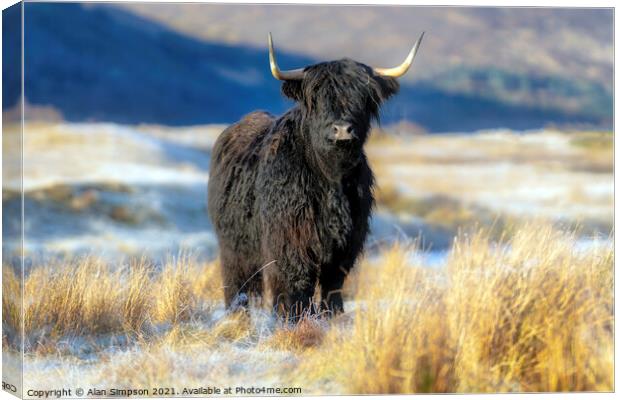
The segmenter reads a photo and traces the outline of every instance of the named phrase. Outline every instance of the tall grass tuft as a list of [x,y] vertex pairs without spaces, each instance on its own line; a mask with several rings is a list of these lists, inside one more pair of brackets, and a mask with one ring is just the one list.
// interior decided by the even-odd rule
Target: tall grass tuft
[[575,249],[576,237],[533,224],[517,231],[512,240],[498,246],[490,245],[483,232],[460,240],[455,247],[448,265],[448,274],[452,282],[446,304],[449,310],[448,325],[451,331],[451,340],[459,350],[454,368],[459,371],[457,391],[565,391],[612,390],[613,383],[613,250],[586,251]]
[[[215,264],[204,265],[184,256],[167,263],[162,267],[156,267],[145,259],[134,260],[119,266],[111,266],[99,259],[91,257],[51,262],[43,266],[34,267],[24,280],[24,331],[27,337],[34,341],[58,339],[65,335],[94,335],[110,333],[123,334],[141,334],[149,331],[157,323],[176,323],[188,320],[206,310],[222,289]],[[4,323],[17,331],[21,330],[19,323],[19,304],[8,301],[12,296],[5,296],[3,303]],[[3,269],[3,288],[12,293],[19,289],[19,278],[6,265]]]
[[14,269],[9,265],[3,263],[2,270],[2,308],[3,330],[3,343],[10,338],[14,347],[20,347],[17,342],[21,342],[22,306],[21,298],[22,294],[22,288],[20,282],[20,277],[17,276]]

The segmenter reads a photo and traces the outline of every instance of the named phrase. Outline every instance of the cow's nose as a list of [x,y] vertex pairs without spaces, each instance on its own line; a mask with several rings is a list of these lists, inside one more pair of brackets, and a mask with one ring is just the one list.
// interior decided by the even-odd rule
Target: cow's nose
[[352,140],[354,137],[353,128],[351,124],[346,123],[342,124],[334,124],[333,129],[334,139],[337,141],[345,141]]

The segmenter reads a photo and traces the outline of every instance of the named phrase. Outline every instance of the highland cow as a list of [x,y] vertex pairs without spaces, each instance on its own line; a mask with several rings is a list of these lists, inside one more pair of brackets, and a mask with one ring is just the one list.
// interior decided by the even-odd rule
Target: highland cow
[[403,75],[410,67],[423,36],[419,38],[403,64],[394,68],[373,68],[349,59],[321,63],[296,70],[282,71],[277,66],[271,36],[269,35],[270,64],[273,76],[282,81],[282,93],[296,102],[295,106],[278,118],[261,111],[251,113],[222,132],[213,148],[208,189],[208,211],[218,237],[226,307],[232,310],[247,306],[249,296],[263,296],[263,281],[268,285],[273,297],[273,305],[278,314],[295,319],[311,310],[316,286],[320,284],[322,308],[332,313],[343,312],[342,288],[345,278],[362,252],[369,229],[369,221],[374,202],[373,193],[374,178],[364,151],[372,121],[378,119],[380,104],[398,91],[399,85],[395,78]]

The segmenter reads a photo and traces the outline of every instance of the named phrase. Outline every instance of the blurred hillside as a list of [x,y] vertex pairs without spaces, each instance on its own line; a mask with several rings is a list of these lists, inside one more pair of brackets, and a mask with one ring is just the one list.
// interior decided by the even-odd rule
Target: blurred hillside
[[[26,98],[29,104],[53,106],[69,121],[109,121],[130,123],[153,122],[174,125],[186,125],[204,122],[228,122],[237,119],[243,110],[250,110],[258,104],[267,104],[274,108],[283,109],[286,103],[279,94],[279,86],[268,74],[268,70],[258,72],[253,66],[266,62],[264,51],[247,46],[233,46],[202,42],[174,32],[149,21],[109,7],[87,7],[77,4],[30,4],[25,5],[25,80]],[[289,63],[310,62],[307,58],[282,55]],[[17,100],[18,92],[6,94],[9,106]]]
[[421,31],[428,32],[421,55],[416,61],[415,71],[402,78],[408,82],[425,82],[449,92],[477,96],[516,105],[558,109],[603,119],[610,118],[613,68],[613,14],[611,10],[593,9],[421,7],[297,6],[251,5],[243,8],[227,5],[134,4],[123,5],[131,10],[159,21],[190,35],[208,40],[222,41],[230,44],[264,46],[264,32],[273,31],[282,49],[300,52],[321,60],[347,56],[375,66],[391,66],[399,63]]
[[613,15],[611,10],[599,9],[539,8],[416,7],[406,6],[347,6],[249,5],[241,6],[210,4],[162,4],[127,3],[120,6],[144,16],[161,22],[189,35],[212,41],[220,41],[234,45],[253,45],[262,48],[265,44],[264,32],[272,31],[280,48],[307,54],[317,59],[332,59],[348,56],[371,65],[388,66],[399,63],[422,30],[429,33],[424,42],[424,56],[416,61],[416,72],[403,78],[411,81],[432,77],[458,67],[471,69],[492,67],[520,74],[552,75],[567,79],[588,79],[603,85],[609,85],[613,74]]
[[[401,94],[389,102],[383,112],[383,122],[389,124],[408,119],[426,131],[465,131],[501,127],[525,129],[550,125],[588,125],[610,129],[612,120],[613,12],[607,9],[527,9],[404,7],[368,7],[172,4],[53,4],[31,3],[26,5],[26,96],[29,104],[54,107],[66,120],[177,125],[232,122],[255,108],[281,113],[290,105],[279,93],[279,83],[269,74],[266,44],[266,32],[273,31],[283,68],[297,67],[317,61],[348,56],[371,65],[388,66],[399,63],[421,30],[428,32],[413,69],[404,79]],[[5,108],[15,103],[18,93],[8,93]]]

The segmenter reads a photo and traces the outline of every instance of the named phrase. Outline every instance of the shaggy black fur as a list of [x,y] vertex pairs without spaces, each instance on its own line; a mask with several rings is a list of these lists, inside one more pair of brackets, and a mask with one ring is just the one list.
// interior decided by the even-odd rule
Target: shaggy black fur
[[[346,276],[362,251],[369,228],[369,220],[374,201],[373,192],[374,178],[363,149],[373,120],[378,118],[380,103],[398,91],[399,85],[395,79],[378,76],[367,66],[349,59],[315,64],[306,68],[304,80],[284,82],[282,88],[284,94],[298,104],[279,118],[264,112],[253,112],[225,130],[217,140],[213,150],[208,191],[208,211],[219,240],[226,306],[233,309],[247,305],[248,295],[263,295],[263,278],[271,290],[274,307],[280,315],[295,317],[308,310],[318,282],[320,286],[323,307],[332,312],[343,312],[343,302],[340,292]],[[351,124],[353,139],[336,141],[335,125]]]

